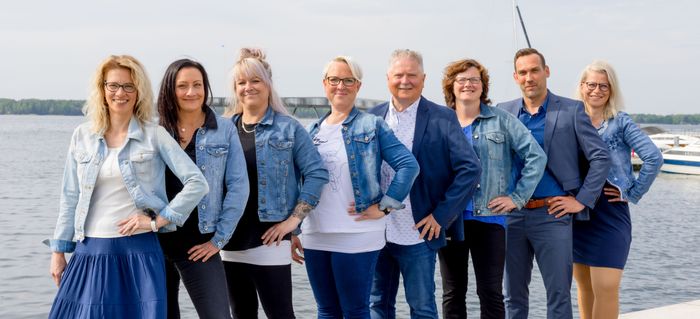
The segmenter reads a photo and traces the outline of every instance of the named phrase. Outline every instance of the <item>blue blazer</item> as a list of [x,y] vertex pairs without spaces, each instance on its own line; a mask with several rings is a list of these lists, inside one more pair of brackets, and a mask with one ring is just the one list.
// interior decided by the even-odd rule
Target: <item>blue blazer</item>
[[[420,172],[413,185],[410,192],[410,200],[414,219],[416,223],[432,213],[434,217],[441,227],[440,237],[426,242],[433,249],[438,249],[446,244],[446,231],[452,223],[461,218],[469,199],[472,198],[481,173],[481,168],[478,158],[463,132],[454,111],[444,106],[439,105],[421,97],[418,107],[412,152],[417,160],[420,167]],[[384,118],[388,110],[389,103],[385,102],[373,108],[368,112]]]
[[[589,116],[585,112],[583,102],[558,96],[548,91],[547,98],[548,102],[544,134],[544,151],[548,157],[546,168],[560,184],[564,191],[568,192],[575,196],[578,201],[590,209],[594,208],[608,175],[610,163],[607,147],[591,123]],[[496,105],[513,114],[517,117],[519,112],[523,107],[523,98],[510,101]],[[575,215],[577,220],[588,220],[588,208]]]

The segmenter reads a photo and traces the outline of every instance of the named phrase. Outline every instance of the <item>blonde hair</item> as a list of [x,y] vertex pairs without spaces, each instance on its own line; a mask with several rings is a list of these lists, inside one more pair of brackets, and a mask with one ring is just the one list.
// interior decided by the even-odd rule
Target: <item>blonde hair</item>
[[575,98],[585,102],[584,103],[587,114],[591,115],[590,108],[586,103],[581,92],[581,86],[591,72],[595,72],[607,75],[609,86],[609,98],[605,106],[604,115],[606,119],[613,118],[617,113],[623,109],[623,98],[619,88],[619,82],[617,78],[616,73],[610,64],[601,60],[596,60],[585,67],[581,74],[575,94]]
[[345,63],[349,68],[354,78],[361,82],[363,75],[362,71],[358,63],[354,61],[351,57],[347,56],[337,56],[328,62],[324,68],[323,73],[323,78],[325,79],[332,63],[338,62]]
[[102,135],[109,129],[110,123],[110,117],[105,95],[105,78],[108,71],[115,69],[124,69],[129,71],[133,82],[137,89],[137,99],[134,109],[134,115],[140,124],[143,125],[154,120],[155,110],[153,102],[153,93],[150,82],[144,68],[140,62],[132,56],[126,55],[110,55],[99,65],[94,75],[90,88],[90,94],[83,108],[83,112],[92,124],[92,128],[95,133]]
[[281,99],[273,87],[271,67],[265,59],[265,54],[261,49],[253,48],[241,48],[239,58],[233,68],[232,75],[232,84],[233,94],[231,99],[225,110],[224,116],[229,117],[243,112],[243,108],[240,104],[236,95],[236,79],[242,77],[252,78],[257,77],[268,87],[269,91],[268,104],[275,112],[287,115],[290,115]]

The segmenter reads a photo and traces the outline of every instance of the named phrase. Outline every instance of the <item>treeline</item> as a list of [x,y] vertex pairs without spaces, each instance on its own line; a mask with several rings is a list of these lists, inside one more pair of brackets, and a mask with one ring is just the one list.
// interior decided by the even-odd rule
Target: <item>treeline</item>
[[660,124],[700,124],[700,114],[678,114],[666,115],[644,114],[630,114],[631,118],[637,123]]
[[82,115],[82,107],[85,102],[84,100],[51,100],[29,99],[16,100],[10,99],[4,99],[0,98],[0,114],[25,114],[48,115]]

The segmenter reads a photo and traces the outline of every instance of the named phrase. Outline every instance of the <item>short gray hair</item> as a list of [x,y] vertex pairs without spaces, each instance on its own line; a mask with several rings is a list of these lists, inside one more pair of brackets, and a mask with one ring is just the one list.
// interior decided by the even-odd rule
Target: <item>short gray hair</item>
[[422,55],[419,52],[408,49],[398,49],[393,51],[390,58],[389,69],[396,60],[406,58],[412,59],[417,62],[420,68],[421,72],[424,72],[423,61]]

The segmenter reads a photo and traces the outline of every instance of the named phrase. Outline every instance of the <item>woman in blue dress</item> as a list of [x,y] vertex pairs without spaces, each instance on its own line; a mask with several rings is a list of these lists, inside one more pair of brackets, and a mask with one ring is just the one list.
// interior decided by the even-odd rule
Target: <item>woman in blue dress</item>
[[[627,113],[621,111],[622,103],[619,82],[611,65],[602,61],[595,61],[584,69],[581,75],[576,97],[584,102],[586,111],[601,137],[608,146],[612,163],[603,192],[591,214],[590,221],[574,221],[573,228],[574,277],[578,288],[578,302],[581,318],[617,318],[619,311],[619,288],[623,270],[628,256],[631,240],[631,223],[628,202],[637,203],[648,190],[659,172],[662,162],[661,153],[651,140],[631,119]],[[636,179],[632,171],[631,155],[633,149],[644,162]]]

